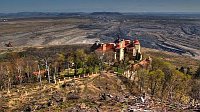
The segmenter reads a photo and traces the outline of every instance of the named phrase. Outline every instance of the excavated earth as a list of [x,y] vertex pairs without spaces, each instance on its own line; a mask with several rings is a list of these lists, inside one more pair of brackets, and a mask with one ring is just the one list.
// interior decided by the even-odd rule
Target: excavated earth
[[124,15],[117,16],[113,15],[96,15],[92,15],[76,17],[60,18],[52,18],[54,19],[47,18],[33,19],[35,18],[25,19],[9,20],[5,22],[0,20],[0,49],[6,49],[5,44],[11,43],[13,47],[26,47],[33,46],[31,47],[46,46],[57,45],[80,44],[92,44],[99,39],[102,42],[113,42],[118,36],[123,39],[129,39],[133,40],[135,39],[139,39],[143,47],[150,48],[172,52],[193,57],[193,58],[200,59],[200,20],[197,18],[192,18],[188,17],[184,18],[176,18],[168,16],[166,17],[161,17],[157,16],[153,17],[145,16],[137,17],[133,15],[130,16]]

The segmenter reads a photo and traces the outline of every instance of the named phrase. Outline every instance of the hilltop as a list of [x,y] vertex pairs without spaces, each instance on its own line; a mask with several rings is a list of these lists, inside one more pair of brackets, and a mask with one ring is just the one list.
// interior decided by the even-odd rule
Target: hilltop
[[[0,78],[4,80],[0,82],[2,89],[0,92],[0,111],[76,111],[118,111],[151,111],[149,110],[158,111],[174,111],[178,110],[183,111],[194,109],[189,99],[191,98],[190,94],[193,87],[190,81],[197,82],[192,78],[198,68],[199,61],[186,56],[181,56],[175,53],[174,53],[146,48],[142,48],[142,53],[145,58],[149,56],[153,58],[153,64],[154,70],[148,70],[144,69],[138,70],[137,74],[134,72],[135,79],[129,77],[123,74],[129,70],[127,60],[125,64],[121,63],[110,64],[105,60],[104,64],[98,59],[98,55],[90,52],[91,45],[86,45],[67,45],[43,47],[31,47],[6,50],[1,53],[0,58],[1,73]],[[167,93],[169,89],[167,89],[164,95],[160,97],[160,87],[163,85],[160,83],[156,86],[155,95],[153,95],[147,87],[153,82],[156,81],[160,82],[163,76],[156,78],[152,81],[149,77],[153,74],[158,72],[166,76],[170,75],[169,72],[174,74],[170,82],[168,82],[169,86],[174,88],[174,98],[171,102]],[[35,76],[32,72],[37,72],[38,68],[45,69],[45,60],[47,60],[50,68],[50,73],[51,79],[49,83],[47,73],[42,75],[42,79],[40,83],[37,75]],[[184,74],[178,70],[182,67],[191,69],[185,74]],[[70,62],[71,63],[76,63],[78,68],[77,74],[75,74],[75,65],[65,65]],[[22,80],[14,74],[20,74],[17,69],[21,70]],[[9,84],[9,77],[12,77],[11,82],[11,88],[4,84]],[[145,83],[144,90],[141,90],[141,84]],[[179,91],[181,91],[183,96],[180,97]],[[109,62],[109,54],[107,58]],[[9,70],[11,73],[5,72]],[[54,69],[55,66],[58,70]],[[176,80],[178,76],[178,80]]]
[[57,85],[45,83],[45,81],[40,87],[38,83],[33,84],[29,84],[18,86],[14,89],[11,89],[10,94],[8,94],[5,92],[0,92],[1,96],[0,103],[1,101],[0,111],[23,111],[27,112],[32,111],[43,111],[41,112],[50,111],[92,111],[96,112],[101,111],[113,112],[128,111],[167,111],[182,110],[186,107],[176,104],[171,104],[168,102],[164,102],[159,99],[151,98],[148,95],[144,96],[144,94],[139,92],[139,90],[132,90],[136,87],[129,85],[132,83],[128,79],[122,76],[117,76],[116,74],[108,73],[103,73],[99,74],[92,75],[80,78],[68,79],[58,82]]

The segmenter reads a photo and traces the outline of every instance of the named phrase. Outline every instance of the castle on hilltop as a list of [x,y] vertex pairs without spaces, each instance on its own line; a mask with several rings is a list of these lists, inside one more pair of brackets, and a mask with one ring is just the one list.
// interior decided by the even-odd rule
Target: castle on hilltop
[[100,43],[100,41],[96,41],[92,47],[91,47],[93,51],[97,52],[101,52],[103,56],[106,52],[113,51],[114,53],[114,59],[120,61],[121,61],[125,59],[125,54],[130,54],[132,59],[132,60],[137,61],[143,60],[142,59],[141,48],[139,40],[133,40],[135,41],[120,39],[119,38],[117,39],[112,43]]

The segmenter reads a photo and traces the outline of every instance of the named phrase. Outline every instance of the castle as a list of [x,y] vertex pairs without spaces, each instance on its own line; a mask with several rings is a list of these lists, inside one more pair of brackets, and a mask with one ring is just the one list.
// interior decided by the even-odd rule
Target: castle
[[132,60],[137,61],[138,61],[142,60],[141,49],[140,43],[139,40],[133,40],[135,41],[120,39],[119,38],[112,43],[99,43],[101,42],[97,41],[96,42],[92,47],[92,49],[96,52],[100,52],[104,55],[105,53],[109,51],[113,51],[114,53],[114,59],[120,61],[124,60],[125,58],[125,54],[130,54],[132,59]]

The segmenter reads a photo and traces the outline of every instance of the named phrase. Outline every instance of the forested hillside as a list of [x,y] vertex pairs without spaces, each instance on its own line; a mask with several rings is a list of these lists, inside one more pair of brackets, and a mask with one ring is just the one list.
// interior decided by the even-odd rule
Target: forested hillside
[[[112,52],[106,53],[102,59],[101,55],[95,52],[91,52],[88,45],[74,45],[72,46],[58,46],[39,48],[26,48],[19,50],[14,50],[2,51],[0,55],[0,102],[0,111],[44,111],[51,110],[70,111],[83,108],[87,111],[97,110],[100,111],[121,111],[121,109],[129,110],[135,108],[150,110],[156,110],[160,111],[167,110],[171,111],[197,109],[200,98],[200,79],[200,68],[199,61],[197,60],[167,52],[160,52],[155,50],[143,48],[144,59],[149,56],[152,58],[152,62],[148,68],[138,67],[140,68],[133,72],[133,78],[125,76],[125,71],[131,71],[130,66],[132,62],[128,55],[123,62],[117,62],[113,61]],[[133,103],[134,99],[137,103]],[[144,105],[141,107],[138,105]]]

